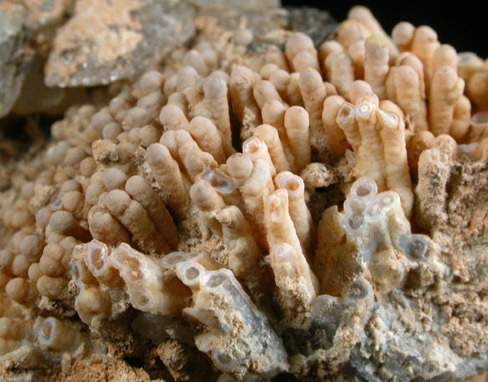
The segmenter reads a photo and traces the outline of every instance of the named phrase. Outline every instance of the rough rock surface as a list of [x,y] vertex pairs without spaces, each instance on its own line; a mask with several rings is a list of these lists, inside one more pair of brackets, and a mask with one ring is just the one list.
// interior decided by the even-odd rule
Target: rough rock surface
[[[57,109],[65,114],[58,121],[44,115],[22,119],[10,114],[0,129],[0,379],[7,381],[253,382],[258,381],[465,381],[488,366],[488,137],[483,95],[469,77],[484,77],[488,65],[474,57],[468,66],[450,46],[440,44],[431,29],[403,24],[388,37],[367,9],[356,6],[339,26],[323,11],[281,8],[275,0],[256,2],[124,0],[119,2],[87,0],[69,1],[29,1],[0,3],[0,80],[9,82],[4,108],[23,115]],[[32,88],[43,81],[42,68],[47,57],[46,80],[53,88]],[[23,54],[16,63],[2,54]],[[33,60],[28,45],[38,46]],[[18,68],[30,64],[30,73]]]
[[0,6],[0,118],[8,114],[20,93],[27,72],[30,66],[34,53],[28,46],[29,38],[29,32],[25,25],[27,14],[22,6],[15,4],[1,3]]
[[193,8],[176,3],[174,14],[171,10],[172,6],[166,8],[164,2],[148,0],[126,0],[118,2],[82,0],[76,3],[73,17],[61,28],[57,31],[53,49],[47,62],[45,82],[49,86],[71,87],[103,85],[133,76],[166,56],[177,46],[187,41],[192,35],[192,23],[184,24],[184,20],[192,20]]

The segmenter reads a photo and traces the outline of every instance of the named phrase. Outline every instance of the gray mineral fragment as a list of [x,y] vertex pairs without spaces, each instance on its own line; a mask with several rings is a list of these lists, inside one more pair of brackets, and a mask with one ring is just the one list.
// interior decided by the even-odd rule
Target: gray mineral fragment
[[175,2],[148,0],[122,0],[115,2],[107,0],[79,0],[76,4],[73,17],[62,27],[58,29],[54,42],[54,47],[49,57],[46,67],[46,84],[50,86],[69,87],[102,85],[134,76],[156,63],[163,58],[177,46],[183,43],[192,36],[194,29],[192,25],[193,7]]
[[27,46],[29,39],[29,33],[24,25],[27,15],[22,6],[9,3],[0,3],[0,118],[4,116],[9,112],[19,95],[27,72],[30,66],[33,55],[33,51]]
[[[74,0],[23,0],[18,2],[22,3],[28,13],[28,19],[27,24],[30,29],[36,32],[47,27],[59,25],[68,14],[74,3]],[[10,2],[17,2],[14,0],[10,0]]]
[[339,25],[330,14],[329,12],[315,8],[305,7],[298,8],[289,8],[289,26],[291,30],[304,33],[311,37],[315,44],[317,46],[335,31]]
[[280,0],[188,0],[188,2],[202,9],[230,9],[251,10],[266,9],[275,7],[279,7],[281,4]]

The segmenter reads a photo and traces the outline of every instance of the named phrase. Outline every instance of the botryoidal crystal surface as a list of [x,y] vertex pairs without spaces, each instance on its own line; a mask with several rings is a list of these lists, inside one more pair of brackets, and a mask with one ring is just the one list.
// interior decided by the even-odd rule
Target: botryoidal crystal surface
[[[276,2],[168,1],[129,0],[121,2],[78,0],[44,7],[46,14],[32,12],[31,0],[0,9],[0,17],[8,21],[0,34],[0,67],[13,95],[0,91],[4,114],[31,93],[28,78],[3,56],[21,48],[30,34],[50,25],[53,39],[35,54],[39,67],[45,66],[45,83],[64,97],[65,115],[51,125],[49,139],[31,132],[32,143],[23,146],[5,138],[0,147],[0,379],[7,381],[430,381],[467,380],[488,366],[488,66],[483,59],[439,42],[433,29],[401,21],[388,36],[366,7],[353,7],[344,22],[336,25],[325,13],[308,9],[284,10]],[[107,84],[79,101],[72,87]]]

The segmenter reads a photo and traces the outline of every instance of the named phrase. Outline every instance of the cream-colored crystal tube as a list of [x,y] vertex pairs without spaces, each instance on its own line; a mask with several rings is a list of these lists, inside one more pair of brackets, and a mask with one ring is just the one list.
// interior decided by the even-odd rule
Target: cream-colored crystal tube
[[206,212],[213,211],[224,207],[225,203],[220,195],[209,184],[202,180],[200,180],[193,184],[191,189],[190,194],[192,200],[199,209]]
[[380,110],[378,114],[381,130],[380,134],[383,142],[385,162],[386,166],[386,184],[388,189],[399,194],[405,214],[409,219],[412,213],[414,200],[408,164],[407,153],[405,141],[405,128],[404,121],[398,115],[391,113],[386,113]]
[[276,175],[276,169],[269,152],[268,147],[264,141],[260,137],[254,136],[245,141],[242,145],[242,149],[244,154],[248,156],[252,161],[259,159],[265,160],[268,163],[272,178]]
[[256,79],[254,74],[248,67],[236,65],[232,70],[230,80],[230,84],[229,86],[233,110],[242,125],[241,136],[242,139],[247,139],[252,135],[255,127],[261,123],[261,116],[259,108],[253,96],[253,87]]
[[[275,281],[281,293],[278,303],[283,310],[285,320],[292,326],[300,326],[296,322],[300,318],[294,317],[307,311],[312,300],[316,296],[318,284],[316,277],[311,270],[304,255],[292,221],[289,212],[287,190],[277,190],[264,198],[264,212],[267,234],[267,238],[270,249],[269,261],[275,276]],[[291,293],[290,286],[295,290],[299,290],[298,297]]]
[[206,168],[200,175],[197,179],[199,180],[201,178],[217,191],[227,205],[233,205],[242,208],[243,206],[243,202],[242,197],[238,189],[229,174],[218,168],[214,169]]
[[189,122],[187,118],[181,109],[177,106],[169,104],[162,108],[159,117],[159,119],[165,130],[170,130],[185,129]]
[[392,33],[392,38],[394,43],[399,47],[401,51],[409,50],[415,33],[415,26],[408,22],[400,22],[393,28]]
[[37,298],[39,293],[35,283],[20,277],[10,279],[5,286],[5,294],[13,300],[23,305],[29,305],[33,303]]
[[419,79],[420,93],[424,99],[426,95],[424,75],[424,70],[423,65],[419,58],[410,52],[404,52],[397,57],[396,64],[398,66],[406,65],[414,69],[417,74]]
[[246,211],[252,220],[259,228],[257,231],[260,245],[266,247],[264,223],[263,197],[274,191],[274,187],[268,163],[264,160],[259,159],[253,162],[252,172],[242,185],[239,188],[244,201]]
[[295,163],[297,171],[300,172],[311,160],[310,132],[309,127],[309,117],[307,111],[303,108],[299,106],[292,106],[286,111],[284,120],[286,131],[290,144],[291,149],[295,159]]
[[322,116],[324,128],[327,138],[327,147],[331,154],[335,158],[339,158],[343,156],[346,149],[351,146],[348,143],[345,133],[339,126],[337,122],[337,117],[341,108],[345,101],[341,96],[333,95],[326,98],[323,105],[323,111]]
[[[405,120],[405,114],[401,108],[395,103],[389,100],[381,100],[379,104],[379,109],[380,109],[385,112],[393,113],[397,115],[404,120]],[[406,136],[407,138],[407,133]]]
[[448,134],[453,122],[454,108],[457,99],[462,96],[464,89],[464,80],[460,79],[455,70],[448,66],[443,66],[434,73],[432,79],[429,101],[429,123],[430,129],[434,135]]
[[352,104],[354,104],[363,96],[367,94],[369,94],[373,92],[371,87],[367,82],[360,80],[356,80],[351,84],[348,95],[349,99]]
[[221,226],[215,218],[213,212],[225,207],[225,203],[222,198],[215,189],[211,187],[208,183],[203,180],[199,180],[193,184],[190,190],[190,197],[199,210],[199,218],[205,227],[218,236],[222,236]]
[[285,46],[285,53],[289,63],[294,69],[295,72],[298,72],[294,65],[294,61],[299,54],[303,52],[307,52],[317,57],[317,53],[315,49],[313,41],[310,37],[303,33],[293,33],[287,40]]
[[428,129],[427,116],[427,107],[421,93],[420,80],[414,69],[407,65],[403,65],[395,69],[394,80],[396,91],[396,97],[399,105],[406,114],[410,115],[416,127],[417,131],[424,131]]
[[351,44],[348,49],[348,53],[352,60],[354,68],[354,77],[356,80],[360,80],[364,79],[364,68],[365,46],[365,40],[358,40]]
[[21,340],[29,340],[32,335],[32,324],[27,321],[22,320],[18,319],[14,319],[4,316],[0,318],[0,338],[3,339],[20,341]]
[[468,132],[471,125],[471,104],[470,99],[463,95],[456,100],[456,103],[454,104],[453,117],[453,121],[450,128],[449,134],[458,142],[462,142],[466,136]]
[[380,191],[385,190],[385,180],[384,175],[385,164],[382,144],[376,127],[377,119],[376,115],[378,108],[376,104],[366,99],[357,104],[355,108],[355,114],[361,138],[361,144],[358,149],[357,155],[356,170],[360,176],[369,176],[375,180]]
[[170,248],[164,239],[157,230],[153,222],[150,218],[145,208],[138,202],[132,199],[125,191],[119,190],[112,190],[107,195],[105,201],[107,207],[111,214],[117,218],[132,235],[133,240],[137,243],[140,248],[147,252],[160,254],[170,252]]
[[279,70],[279,68],[276,64],[272,63],[267,63],[260,69],[259,73],[264,80],[269,80],[272,74],[278,70]]
[[166,316],[178,316],[187,303],[186,298],[190,291],[175,279],[168,281],[164,279],[161,267],[154,259],[135,250],[128,245],[124,243],[111,252],[109,258],[110,264],[119,271],[120,276],[124,280],[131,304],[137,309],[143,311]]
[[289,203],[287,190],[282,189],[278,189],[263,198],[264,206],[264,215],[266,224],[267,240],[270,247],[272,247],[280,243],[286,243],[293,247],[297,251],[302,253],[301,244],[289,212]]
[[167,147],[158,143],[154,143],[146,150],[146,159],[150,166],[154,177],[159,186],[166,196],[166,203],[170,210],[177,218],[182,219],[186,216],[186,212],[189,200],[182,175],[178,165],[171,155]]
[[457,60],[457,64],[458,74],[468,83],[472,76],[483,68],[485,62],[473,52],[463,52],[458,54]]
[[439,69],[444,66],[450,66],[453,70],[457,71],[457,64],[458,56],[456,51],[451,45],[443,44],[438,47],[433,53],[431,61],[431,71],[433,75]]
[[87,267],[92,274],[99,282],[109,286],[121,286],[121,280],[118,271],[110,264],[109,257],[111,253],[111,249],[104,243],[97,240],[93,240],[83,246],[83,259]]
[[344,51],[344,49],[342,45],[338,42],[334,40],[325,40],[321,45],[319,49],[319,53],[320,61],[323,64],[325,60],[330,54]]
[[363,6],[355,6],[350,9],[347,19],[351,20],[355,20],[359,22],[368,28],[371,34],[375,34],[380,35],[384,38],[388,46],[389,50],[389,54],[392,58],[399,54],[398,48],[383,29],[379,23],[373,15],[369,9]]
[[277,129],[270,125],[266,124],[262,124],[257,127],[254,133],[254,136],[260,138],[266,145],[268,149],[270,157],[277,172],[279,172],[292,169],[291,168],[286,155]]
[[192,141],[188,141],[179,147],[178,152],[179,157],[184,166],[184,167],[189,178],[193,181],[204,169],[208,167],[212,168],[216,168],[218,164],[210,153],[201,150],[198,146],[195,141],[191,140]]
[[189,132],[202,150],[211,154],[218,163],[222,163],[225,162],[225,156],[220,135],[215,125],[208,118],[197,116],[192,119],[187,128]]
[[290,79],[290,75],[287,71],[280,69],[279,69],[274,72],[270,75],[269,81],[273,84],[280,96],[284,101],[288,101],[287,92],[288,86]]
[[326,89],[319,72],[313,69],[308,69],[300,72],[299,84],[305,108],[309,114],[310,126],[310,137],[311,145],[319,152],[325,148],[326,140],[322,118],[323,103],[327,94]]
[[372,35],[365,41],[365,54],[364,75],[365,81],[371,85],[374,93],[378,96],[380,100],[386,98],[386,89],[385,85],[387,76],[389,71],[389,51],[385,39],[378,35]]
[[173,105],[177,107],[182,111],[185,116],[188,115],[188,102],[186,97],[183,93],[179,92],[173,92],[168,98],[167,106],[168,105]]
[[183,65],[178,71],[176,75],[177,77],[177,86],[176,90],[183,93],[187,88],[195,86],[199,81],[201,79],[201,75],[199,73],[195,68],[190,65]]
[[274,100],[270,100],[265,103],[261,111],[264,124],[268,124],[275,127],[278,132],[283,144],[289,145],[288,143],[288,139],[284,125],[284,119],[285,113],[287,109],[281,102]]
[[300,241],[303,253],[307,254],[310,249],[312,238],[315,232],[314,225],[310,212],[305,202],[304,183],[302,178],[288,171],[283,171],[276,176],[274,180],[278,189],[286,190],[288,194],[289,208],[289,213],[294,225],[296,233]]
[[432,68],[432,58],[436,49],[441,45],[438,41],[437,34],[433,29],[428,26],[419,26],[415,31],[411,42],[410,49],[423,63],[425,84],[426,84],[426,92],[428,93],[430,89],[431,81],[433,75]]
[[245,155],[241,153],[237,153],[230,156],[227,160],[227,169],[229,173],[232,178],[235,185],[240,188],[250,176],[252,172],[253,168],[253,164],[250,158]]
[[291,73],[287,89],[287,98],[290,105],[300,106],[304,105],[300,90],[299,84],[299,80],[300,74],[298,73]]
[[224,151],[227,156],[232,155],[235,151],[232,145],[232,136],[230,122],[229,105],[227,95],[227,85],[224,79],[217,74],[211,74],[205,81],[203,86],[204,96],[203,102],[210,114],[221,134]]
[[[287,369],[286,352],[280,339],[276,334],[263,313],[256,307],[230,270],[226,269],[211,270],[201,263],[199,257],[187,258],[191,255],[177,253],[176,256],[180,257],[174,267],[178,278],[191,290],[191,306],[183,310],[184,317],[189,321],[198,324],[199,331],[195,338],[195,344],[199,351],[206,353],[212,360],[215,366],[226,375],[244,380],[271,378]],[[249,349],[256,350],[249,353]]]
[[355,112],[354,107],[351,103],[344,102],[338,112],[337,116],[336,121],[338,125],[343,131],[349,143],[355,151],[358,149],[362,141],[357,122],[355,116]]
[[166,146],[170,151],[172,156],[178,161],[180,168],[184,169],[188,178],[192,180],[202,171],[204,167],[216,167],[217,163],[211,154],[200,149],[200,148],[188,131],[181,129],[178,130],[165,132],[162,136],[160,142]]
[[174,222],[165,205],[159,196],[154,191],[144,178],[138,175],[135,175],[127,180],[125,187],[125,191],[135,200],[143,206],[159,232],[164,238],[167,243],[173,248],[178,244],[178,232]]
[[356,20],[345,20],[338,26],[336,40],[347,50],[351,44],[359,40],[365,40],[371,35],[371,31],[364,25]]
[[66,325],[61,321],[53,317],[44,318],[42,317],[38,317],[34,325],[34,331],[40,344],[46,346],[51,349],[61,352],[72,351],[79,347],[82,343],[86,341],[85,336],[80,332],[78,332],[73,328]]
[[410,170],[416,172],[418,168],[418,161],[421,154],[424,150],[429,149],[434,145],[435,138],[433,134],[429,131],[420,131],[413,136],[408,145],[407,150],[409,165]]
[[104,242],[110,245],[117,245],[122,242],[130,242],[130,235],[126,229],[121,225],[119,221],[112,216],[107,210],[99,206],[93,206],[88,213],[88,227],[93,238]]
[[49,221],[49,225],[54,232],[61,235],[68,236],[72,236],[82,241],[89,241],[91,236],[89,232],[79,224],[78,220],[75,219],[72,214],[66,211],[61,211],[61,210],[53,213],[50,217]]
[[294,158],[286,131],[284,123],[285,115],[287,109],[282,103],[278,101],[272,100],[273,101],[266,102],[262,109],[263,124],[267,124],[273,126],[277,131],[286,156],[289,163],[293,172],[295,168],[295,162]]
[[331,53],[326,59],[324,64],[327,77],[327,80],[330,81],[341,95],[346,95],[352,82],[355,80],[355,73],[354,64],[352,59],[348,52],[337,52],[335,53]]
[[485,68],[472,74],[467,84],[467,93],[474,104],[475,104],[482,109],[488,109],[488,72]]
[[[215,217],[222,226],[222,238],[229,252],[229,267],[238,278],[244,280],[248,286],[248,288],[258,281],[256,278],[263,273],[258,264],[258,261],[262,255],[258,245],[251,234],[252,230],[240,209],[234,206],[228,206],[216,212]],[[254,293],[263,292],[255,289],[257,285],[254,285]]]
[[178,151],[179,147],[188,141],[192,141],[193,139],[187,131],[182,129],[174,130],[167,131],[163,133],[160,139],[160,143],[165,146],[170,152],[172,157],[177,161],[181,168],[184,168],[184,165],[181,160],[179,156]]
[[253,91],[254,98],[256,101],[260,109],[262,109],[264,105],[267,101],[274,100],[284,103],[280,96],[273,84],[269,81],[265,80],[258,80],[254,86]]
[[293,61],[293,67],[295,71],[299,73],[307,69],[311,69],[315,70],[320,71],[320,68],[318,60],[317,53],[315,50],[305,50],[298,53],[295,57]]

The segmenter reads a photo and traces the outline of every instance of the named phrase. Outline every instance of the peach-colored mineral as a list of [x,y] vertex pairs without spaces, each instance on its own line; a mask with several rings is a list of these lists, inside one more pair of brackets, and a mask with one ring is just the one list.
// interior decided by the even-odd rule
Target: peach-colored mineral
[[[49,139],[31,128],[32,143],[0,141],[0,379],[7,381],[246,381],[415,381],[466,380],[488,367],[488,75],[487,63],[473,54],[458,54],[453,47],[441,44],[432,28],[400,22],[389,37],[368,9],[357,6],[320,47],[313,38],[279,24],[290,15],[275,2],[175,1],[152,35],[147,29],[160,8],[148,0],[101,1],[77,0],[71,18],[57,31],[45,75],[48,85],[65,86],[111,83],[93,102],[72,106],[52,125]],[[142,75],[124,59],[140,53],[143,61],[149,45],[157,57]],[[185,46],[157,40],[162,32],[175,39],[188,24],[197,30]],[[173,12],[190,15],[182,26]],[[257,20],[275,20],[261,28]],[[236,12],[244,12],[236,25]]]

